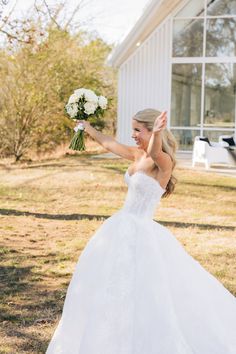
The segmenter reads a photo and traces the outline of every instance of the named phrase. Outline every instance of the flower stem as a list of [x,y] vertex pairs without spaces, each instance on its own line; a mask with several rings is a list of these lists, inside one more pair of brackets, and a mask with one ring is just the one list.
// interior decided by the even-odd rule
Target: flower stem
[[77,151],[83,151],[85,150],[84,135],[84,131],[79,129],[73,137],[69,146],[70,149]]

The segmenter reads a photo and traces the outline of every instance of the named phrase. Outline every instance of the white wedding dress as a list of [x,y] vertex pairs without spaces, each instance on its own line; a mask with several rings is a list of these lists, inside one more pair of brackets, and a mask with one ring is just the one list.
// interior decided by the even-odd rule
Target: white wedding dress
[[222,284],[187,253],[182,245],[167,228],[152,220],[156,207],[165,191],[156,180],[142,171],[139,171],[130,176],[126,170],[125,180],[128,185],[128,193],[123,207],[105,221],[91,238],[80,256],[68,289],[61,318],[47,350],[46,354],[236,354],[236,299]]

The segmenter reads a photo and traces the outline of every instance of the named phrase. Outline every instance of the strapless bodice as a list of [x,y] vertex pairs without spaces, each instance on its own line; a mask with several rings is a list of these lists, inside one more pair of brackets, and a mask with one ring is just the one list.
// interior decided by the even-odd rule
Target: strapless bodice
[[124,204],[123,210],[131,213],[141,217],[149,218],[153,218],[155,211],[157,206],[160,201],[161,197],[166,191],[160,186],[159,182],[152,177],[147,175],[144,171],[136,171],[133,175],[129,175],[128,170],[127,170],[124,176],[126,182],[128,186],[128,190]]

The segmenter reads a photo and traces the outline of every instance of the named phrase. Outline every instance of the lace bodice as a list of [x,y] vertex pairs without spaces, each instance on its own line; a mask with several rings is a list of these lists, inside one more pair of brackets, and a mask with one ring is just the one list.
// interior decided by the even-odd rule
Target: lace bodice
[[128,212],[132,213],[141,217],[149,218],[153,218],[155,210],[157,206],[160,201],[161,197],[166,191],[160,185],[153,177],[149,176],[143,171],[138,171],[130,176],[127,170],[124,176],[126,182],[128,186],[128,190],[124,204],[122,209]]

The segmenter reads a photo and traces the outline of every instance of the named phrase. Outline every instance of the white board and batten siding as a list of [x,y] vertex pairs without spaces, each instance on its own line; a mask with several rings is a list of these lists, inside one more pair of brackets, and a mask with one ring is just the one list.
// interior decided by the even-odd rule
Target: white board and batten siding
[[119,67],[118,92],[118,100],[117,141],[131,145],[135,145],[131,137],[132,131],[132,118],[137,111],[147,108],[152,108],[170,111],[170,102],[171,64],[171,42],[172,24],[170,16],[154,30],[151,34],[123,64]]

